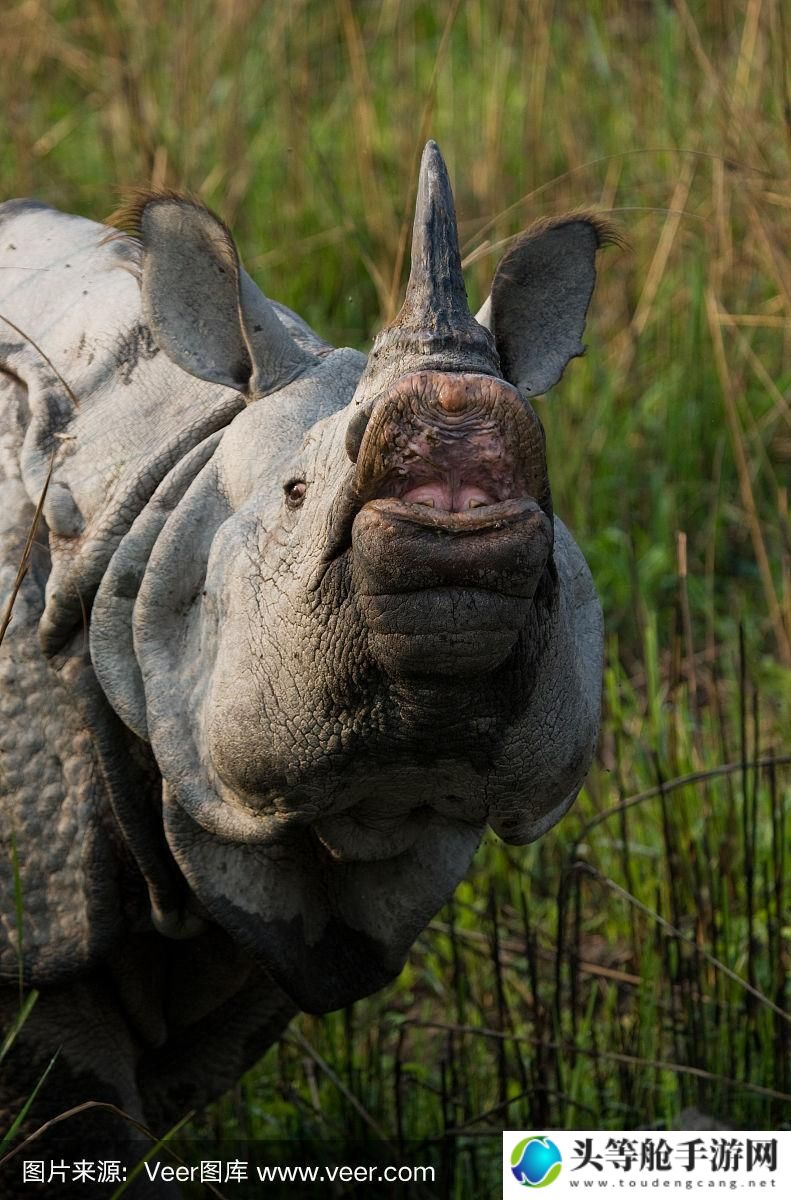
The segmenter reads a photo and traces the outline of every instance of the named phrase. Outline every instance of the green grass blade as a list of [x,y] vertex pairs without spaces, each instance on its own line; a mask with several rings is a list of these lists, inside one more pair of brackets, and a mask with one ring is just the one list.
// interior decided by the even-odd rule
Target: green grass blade
[[38,998],[39,993],[34,988],[24,1000],[16,1017],[0,1048],[0,1065],[11,1048],[18,1034],[28,1018]]
[[56,1061],[60,1052],[60,1048],[53,1056],[39,1079],[30,1095],[17,1115],[9,1129],[0,1141],[0,1159],[11,1144],[22,1125],[30,1109]]

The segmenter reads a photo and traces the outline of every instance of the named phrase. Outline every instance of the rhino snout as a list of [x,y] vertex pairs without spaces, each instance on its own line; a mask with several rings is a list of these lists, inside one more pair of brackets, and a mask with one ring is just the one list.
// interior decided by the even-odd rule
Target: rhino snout
[[362,432],[358,414],[351,420],[349,428],[360,442],[356,456],[356,489],[361,499],[396,498],[407,504],[429,507],[446,512],[460,512],[482,508],[507,500],[532,498],[551,516],[551,504],[543,431],[534,410],[522,400],[514,387],[502,380],[480,374],[421,371],[404,376],[371,409]]
[[551,555],[553,533],[543,434],[538,418],[510,384],[487,375],[426,371],[405,376],[375,405],[360,444],[354,483],[360,504],[352,529],[353,566],[357,596],[373,654],[388,673],[398,675],[473,675],[495,669],[512,651],[529,614],[533,596]]

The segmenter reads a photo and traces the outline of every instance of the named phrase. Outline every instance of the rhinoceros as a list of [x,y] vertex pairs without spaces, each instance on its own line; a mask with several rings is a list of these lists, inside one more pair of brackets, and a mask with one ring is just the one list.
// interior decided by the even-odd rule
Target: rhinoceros
[[410,275],[402,309],[365,354],[329,346],[297,314],[265,297],[242,267],[227,226],[200,204],[175,192],[138,193],[111,229],[29,200],[0,205],[0,483],[4,613],[38,502],[45,496],[31,557],[0,652],[0,779],[3,795],[0,964],[7,1022],[16,1010],[19,974],[41,994],[6,1063],[3,1105],[16,1112],[57,1047],[61,1050],[30,1120],[90,1099],[110,1101],[157,1131],[226,1088],[279,1036],[295,1012],[327,1013],[381,988],[398,975],[412,942],[461,881],[487,825],[511,844],[543,836],[573,804],[598,738],[602,662],[602,614],[587,563],[552,507],[543,428],[532,405],[577,354],[594,283],[596,251],[614,235],[599,215],[579,212],[540,223],[512,242],[476,319],[467,305],[451,186],[438,148],[427,144],[419,174]]

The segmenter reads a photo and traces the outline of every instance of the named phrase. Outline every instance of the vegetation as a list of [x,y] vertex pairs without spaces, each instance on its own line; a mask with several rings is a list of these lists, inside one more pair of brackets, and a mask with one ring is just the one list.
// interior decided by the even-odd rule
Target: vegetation
[[448,1147],[447,1195],[486,1194],[499,1178],[499,1129],[672,1127],[692,1104],[741,1129],[791,1127],[791,1024],[789,990],[791,579],[787,492],[791,436],[791,24],[781,0],[596,0],[576,7],[547,0],[381,0],[377,3],[232,0],[23,0],[6,5],[0,55],[0,194],[29,194],[100,219],[116,206],[118,189],[142,183],[190,188],[230,221],[249,267],[266,291],[295,308],[331,340],[363,347],[397,307],[405,276],[417,162],[426,136],[438,139],[454,178],[472,302],[481,300],[506,240],[537,217],[584,205],[613,213],[631,246],[606,252],[587,333],[590,352],[538,408],[547,430],[555,505],[583,547],[601,594],[608,632],[604,723],[598,760],[578,804],[560,827],[529,848],[507,848],[488,838],[456,898],[419,941],[398,984],[346,1013],[295,1022],[291,1033],[195,1130],[228,1137],[432,1139]]

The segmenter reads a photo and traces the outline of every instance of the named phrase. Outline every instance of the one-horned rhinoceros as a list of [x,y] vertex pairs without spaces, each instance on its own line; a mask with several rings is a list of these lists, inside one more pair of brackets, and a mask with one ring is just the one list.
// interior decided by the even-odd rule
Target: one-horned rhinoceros
[[599,217],[577,213],[539,224],[516,241],[496,270],[489,299],[475,320],[467,307],[451,189],[438,147],[427,144],[420,171],[409,282],[402,310],[377,337],[370,355],[330,347],[291,311],[267,300],[241,267],[229,230],[198,203],[172,193],[140,194],[126,212],[122,233],[26,200],[0,206],[0,372],[2,604],[7,604],[37,504],[51,472],[32,554],[0,652],[0,779],[4,795],[0,967],[13,1017],[19,968],[41,994],[5,1065],[5,1103],[16,1111],[57,1046],[61,1053],[30,1119],[88,1098],[109,1100],[157,1129],[227,1087],[279,1035],[295,1010],[331,1011],[381,987],[397,975],[411,944],[462,878],[487,823],[509,843],[525,843],[545,833],[571,806],[591,760],[599,717],[602,649],[601,611],[584,558],[552,509],[543,430],[529,399],[551,387],[576,355],[594,282],[596,249],[611,235]]

